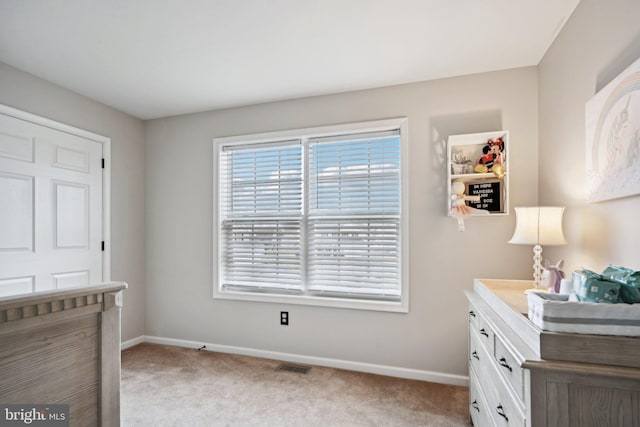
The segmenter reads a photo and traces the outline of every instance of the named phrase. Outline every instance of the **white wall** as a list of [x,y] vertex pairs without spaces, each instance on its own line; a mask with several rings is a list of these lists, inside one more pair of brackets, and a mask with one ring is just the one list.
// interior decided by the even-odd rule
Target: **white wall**
[[554,260],[563,258],[569,271],[582,267],[600,271],[610,263],[616,263],[640,270],[640,196],[591,204],[586,203],[585,172],[585,103],[628,66],[640,57],[640,2],[636,0],[582,0],[539,65],[540,193],[541,203],[566,205],[565,230],[569,246],[545,249],[545,253]]
[[[320,357],[326,357],[466,376],[466,304],[462,292],[470,288],[473,277],[528,278],[530,273],[530,248],[506,244],[513,230],[514,216],[470,219],[465,233],[458,233],[454,220],[445,216],[445,140],[451,134],[506,129],[510,131],[511,206],[532,204],[539,203],[567,205],[565,225],[569,246],[545,249],[546,258],[565,259],[569,270],[583,266],[598,270],[612,262],[640,269],[638,253],[640,196],[588,205],[585,201],[584,160],[584,108],[586,101],[640,56],[640,3],[636,0],[583,0],[538,66],[527,68],[161,119],[146,123],[0,62],[0,103],[110,137],[112,141],[112,279],[128,281],[123,312],[123,341],[144,334]],[[407,115],[410,125],[410,314],[402,314],[262,303],[213,300],[210,296],[214,266],[211,259],[212,163],[212,137],[387,118]],[[289,310],[292,322],[287,328],[278,325],[278,311]]]
[[112,269],[111,274],[112,280],[125,281],[129,284],[129,289],[125,291],[122,315],[122,339],[127,340],[142,335],[144,331],[144,208],[143,200],[144,182],[144,127],[142,121],[0,62],[0,103],[25,111],[109,137],[112,143],[112,188],[111,192],[112,210]]
[[[303,99],[146,121],[145,140],[146,273],[146,334],[156,336],[393,366],[467,376],[467,310],[463,291],[471,288],[473,277],[527,278],[530,273],[531,248],[508,245],[515,220],[513,215],[469,220],[466,233],[457,232],[456,221],[446,216],[446,185],[445,144],[447,135],[505,129],[510,130],[511,206],[537,203],[538,162],[537,71],[532,67],[500,72]],[[212,299],[212,277],[215,266],[212,262],[212,137],[216,137],[378,119],[400,116],[409,117],[410,159],[410,313],[403,314]],[[279,326],[279,310],[290,311],[290,326]]]
[[[445,216],[445,140],[451,134],[506,129],[510,131],[511,206],[532,204],[539,203],[567,205],[565,228],[570,246],[544,249],[547,258],[565,258],[569,269],[585,266],[597,270],[612,262],[640,268],[638,253],[640,197],[593,204],[585,203],[584,172],[584,103],[640,55],[640,3],[636,0],[583,0],[537,68],[527,68],[161,119],[146,123],[0,62],[0,103],[112,137],[112,278],[129,282],[123,313],[123,340],[144,334],[321,357],[327,357],[460,375],[467,375],[466,306],[462,291],[471,288],[472,277],[529,278],[531,248],[506,244],[513,230],[514,216],[470,219],[465,233],[458,233],[454,220]],[[401,314],[210,299],[214,266],[211,259],[212,165],[212,137],[387,118],[407,115],[410,122],[410,271],[411,289],[410,314]],[[278,325],[278,311],[289,310],[292,322],[287,328]]]

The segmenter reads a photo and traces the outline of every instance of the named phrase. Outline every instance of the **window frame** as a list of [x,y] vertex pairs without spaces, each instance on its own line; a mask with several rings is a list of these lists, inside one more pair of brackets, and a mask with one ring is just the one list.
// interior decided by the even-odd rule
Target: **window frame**
[[[409,244],[408,240],[409,232],[409,179],[408,161],[409,157],[408,130],[408,119],[403,117],[389,119],[271,132],[213,138],[213,227],[212,232],[213,236],[213,299],[219,299],[305,305],[407,313],[409,309]],[[284,140],[299,139],[303,140],[339,134],[343,135],[393,130],[400,130],[400,244],[398,249],[400,253],[400,301],[395,301],[328,296],[275,294],[269,293],[247,292],[222,288],[222,275],[223,271],[221,258],[223,241],[221,233],[220,200],[220,172],[219,167],[221,146],[271,143]],[[309,167],[307,158],[303,156],[303,171]],[[308,184],[305,180],[304,184],[305,198]]]

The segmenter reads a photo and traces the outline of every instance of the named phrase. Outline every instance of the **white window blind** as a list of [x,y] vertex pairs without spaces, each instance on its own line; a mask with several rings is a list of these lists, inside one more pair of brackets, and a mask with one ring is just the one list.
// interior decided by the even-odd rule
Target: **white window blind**
[[234,137],[227,143],[217,143],[218,182],[218,292],[230,292],[234,295],[286,296],[317,299],[398,303],[403,301],[402,248],[403,225],[402,208],[402,142],[401,125],[396,125],[383,130],[338,132],[324,131],[311,136],[300,133],[297,137],[263,143],[251,138]]
[[302,285],[301,248],[302,180],[302,151],[300,140],[268,144],[224,147],[220,156],[220,197],[219,204],[223,220],[221,225],[224,279],[223,284],[229,288],[296,290],[300,290]]
[[340,294],[383,296],[390,298],[400,298],[400,140],[398,131],[372,133],[311,139],[309,145],[308,278],[308,290],[318,292],[328,292]]

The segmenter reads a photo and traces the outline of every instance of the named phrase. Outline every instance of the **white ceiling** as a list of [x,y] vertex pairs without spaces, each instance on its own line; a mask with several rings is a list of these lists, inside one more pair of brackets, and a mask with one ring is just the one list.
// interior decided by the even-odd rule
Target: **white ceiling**
[[580,0],[53,0],[0,0],[0,61],[4,62],[137,117],[147,119],[265,102],[398,84],[537,64]]

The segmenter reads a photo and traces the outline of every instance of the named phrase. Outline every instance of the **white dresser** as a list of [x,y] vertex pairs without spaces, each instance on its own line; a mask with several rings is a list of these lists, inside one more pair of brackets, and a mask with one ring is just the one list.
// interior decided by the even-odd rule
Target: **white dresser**
[[640,338],[557,333],[542,331],[527,319],[527,299],[523,292],[533,286],[532,281],[492,280],[475,279],[473,291],[466,292],[469,303],[469,341],[470,415],[474,426],[559,426],[570,427],[593,426],[640,426]]

